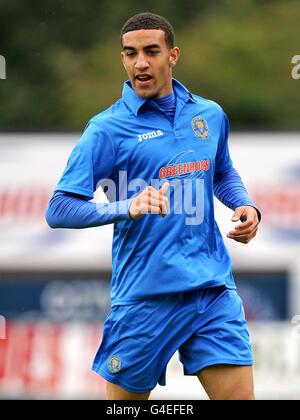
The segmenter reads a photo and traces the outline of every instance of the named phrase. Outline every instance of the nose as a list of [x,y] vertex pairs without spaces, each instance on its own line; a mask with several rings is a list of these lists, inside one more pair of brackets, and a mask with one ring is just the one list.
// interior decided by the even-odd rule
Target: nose
[[139,54],[137,57],[137,59],[135,65],[136,70],[140,71],[144,70],[149,67],[149,64],[144,54]]

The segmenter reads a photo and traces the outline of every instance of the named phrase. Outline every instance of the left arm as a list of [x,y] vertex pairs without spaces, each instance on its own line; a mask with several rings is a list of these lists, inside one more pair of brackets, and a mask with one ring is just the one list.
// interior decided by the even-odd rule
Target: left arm
[[224,113],[216,160],[214,182],[214,195],[225,205],[236,212],[231,221],[236,222],[241,219],[241,223],[235,227],[235,230],[230,232],[227,237],[242,243],[249,243],[256,235],[261,218],[261,215],[255,204],[251,199],[238,173],[233,167],[229,152],[228,144],[229,130],[229,125],[227,117]]

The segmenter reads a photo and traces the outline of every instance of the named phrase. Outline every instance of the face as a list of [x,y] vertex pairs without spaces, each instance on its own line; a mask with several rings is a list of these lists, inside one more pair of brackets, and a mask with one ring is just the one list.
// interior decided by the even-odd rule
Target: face
[[172,92],[172,70],[179,58],[180,52],[178,48],[169,49],[166,43],[164,30],[139,30],[126,33],[123,37],[123,50],[121,54],[123,64],[130,80],[132,87],[141,98],[158,98],[167,95]]

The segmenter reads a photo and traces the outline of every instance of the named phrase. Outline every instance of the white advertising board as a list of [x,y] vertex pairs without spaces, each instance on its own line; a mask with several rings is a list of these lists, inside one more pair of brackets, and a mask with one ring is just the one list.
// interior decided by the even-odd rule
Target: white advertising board
[[[11,135],[1,134],[0,139],[0,270],[111,270],[111,250],[112,226],[83,230],[51,230],[47,225],[44,218],[45,207],[57,183],[66,164],[68,157],[78,138],[79,134],[27,135]],[[230,143],[231,153],[235,166],[245,183],[250,194],[263,214],[262,224],[257,238],[246,246],[227,239],[226,234],[234,226],[231,222],[232,211],[216,202],[216,217],[226,243],[230,250],[236,269],[257,270],[287,270],[300,255],[300,134],[289,134],[285,133],[269,134],[256,133],[248,134],[233,134]]]

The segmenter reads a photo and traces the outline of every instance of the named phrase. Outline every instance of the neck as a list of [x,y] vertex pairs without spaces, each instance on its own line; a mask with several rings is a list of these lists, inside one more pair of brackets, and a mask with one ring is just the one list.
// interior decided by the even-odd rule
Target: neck
[[152,99],[158,99],[166,96],[172,93],[173,91],[173,80],[171,76],[166,85],[157,95],[151,98]]
[[172,122],[173,123],[175,115],[176,107],[176,97],[174,92],[173,90],[169,93],[162,97],[152,99],[158,106],[168,117]]

